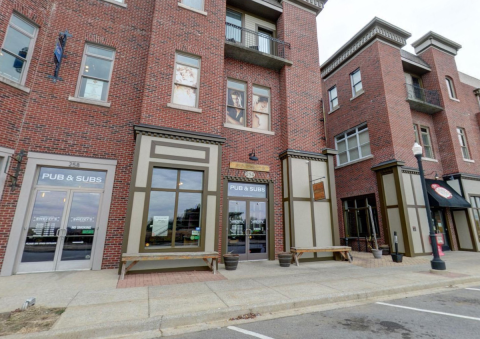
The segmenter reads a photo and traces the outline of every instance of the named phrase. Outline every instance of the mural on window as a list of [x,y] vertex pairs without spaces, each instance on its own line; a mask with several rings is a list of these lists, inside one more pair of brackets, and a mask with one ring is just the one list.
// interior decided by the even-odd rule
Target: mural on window
[[270,124],[269,120],[270,108],[270,89],[254,86],[253,89],[253,118],[252,127],[255,128],[265,130],[269,130],[269,126]]
[[232,124],[236,125],[245,126],[245,106],[246,108],[245,95],[246,85],[247,84],[231,80],[227,80],[227,103],[226,122]]

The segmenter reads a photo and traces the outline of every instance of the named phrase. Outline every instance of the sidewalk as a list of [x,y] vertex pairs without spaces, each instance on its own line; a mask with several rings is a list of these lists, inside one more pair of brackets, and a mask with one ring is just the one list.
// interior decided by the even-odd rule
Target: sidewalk
[[[186,277],[190,281],[200,281],[191,283],[181,283],[183,278],[162,279],[157,286],[147,286],[155,283],[155,279],[140,280],[146,286],[117,288],[118,279],[117,270],[47,273],[11,276],[0,278],[0,313],[10,311],[20,307],[27,298],[36,297],[38,306],[55,307],[68,307],[50,331],[27,335],[12,335],[3,338],[89,338],[120,335],[144,331],[157,331],[170,328],[232,318],[252,312],[261,314],[337,302],[383,296],[456,284],[480,282],[480,253],[462,252],[447,252],[443,259],[447,262],[448,273],[444,275],[430,273],[430,257],[406,258],[405,264],[392,264],[390,256],[380,260],[374,260],[371,254],[353,252],[354,264],[332,261],[301,263],[300,267],[280,268],[277,261],[240,262],[237,271],[227,271],[220,265],[220,276],[213,277],[212,273]],[[215,281],[201,281],[193,279],[210,279]]]

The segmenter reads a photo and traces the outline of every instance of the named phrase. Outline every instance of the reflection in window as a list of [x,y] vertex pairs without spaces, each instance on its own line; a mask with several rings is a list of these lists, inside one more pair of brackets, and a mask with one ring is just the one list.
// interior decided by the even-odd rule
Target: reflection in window
[[238,12],[234,11],[230,9],[227,9],[226,16],[226,40],[232,42],[242,42],[242,33],[241,29],[242,25],[242,14]]
[[152,175],[152,185],[150,196],[149,206],[145,237],[145,248],[196,247],[200,246],[201,222],[202,213],[201,209],[203,192],[203,172],[199,171],[182,170],[161,168],[154,168]]
[[477,231],[477,235],[479,242],[480,240],[480,197],[472,196],[474,197],[470,197],[470,201],[472,206],[472,210],[474,218],[475,227]]
[[182,0],[182,3],[186,5],[187,6],[200,10],[203,10],[203,1],[205,0]]
[[354,161],[365,157],[371,155],[370,143],[368,130],[367,125],[364,125],[348,131],[345,133],[336,137],[335,139],[336,143],[336,148],[339,152],[337,156],[337,164],[340,165]]

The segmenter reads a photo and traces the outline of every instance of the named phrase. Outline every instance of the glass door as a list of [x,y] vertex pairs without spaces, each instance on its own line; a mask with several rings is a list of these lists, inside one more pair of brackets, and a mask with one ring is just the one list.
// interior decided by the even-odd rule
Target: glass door
[[32,272],[51,271],[55,270],[57,253],[61,229],[67,204],[68,191],[44,190],[37,190],[34,196],[33,208],[30,219],[25,229],[26,233],[25,242],[17,272]]
[[91,269],[91,263],[92,253],[97,225],[97,220],[100,207],[101,193],[97,192],[82,192],[74,191],[71,195],[71,201],[69,205],[69,213],[64,226],[60,232],[60,241],[59,245],[60,249],[56,270]]
[[450,251],[451,249],[449,242],[448,229],[445,223],[445,219],[444,217],[443,210],[432,210],[432,214],[434,225],[434,226],[436,233],[440,233],[443,234],[444,239],[444,243],[442,246],[442,251]]
[[270,31],[260,28],[258,28],[258,39],[259,51],[264,53],[271,54],[272,54],[272,43],[273,33]]
[[247,216],[246,201],[239,201],[229,200],[228,225],[228,232],[227,249],[227,253],[239,254],[241,260],[247,260],[246,226]]
[[247,233],[247,254],[248,260],[253,260],[268,259],[267,244],[267,212],[266,214],[267,206],[267,202],[249,201],[249,218]]

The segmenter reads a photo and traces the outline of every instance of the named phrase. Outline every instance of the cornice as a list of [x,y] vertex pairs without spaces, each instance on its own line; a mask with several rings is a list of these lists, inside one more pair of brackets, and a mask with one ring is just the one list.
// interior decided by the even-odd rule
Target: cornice
[[376,17],[362,29],[351,39],[344,45],[331,57],[321,65],[321,77],[324,78],[334,71],[340,66],[357,54],[361,49],[373,40],[378,39],[389,43],[399,48],[406,46],[406,41],[411,35],[411,34],[379,18]]
[[252,178],[233,176],[227,175],[223,177],[229,181],[243,182],[262,183],[272,183],[275,181],[271,179]]
[[279,154],[279,158],[282,160],[289,157],[307,160],[317,161],[321,161],[326,162],[327,160],[327,156],[319,153],[308,152],[289,149],[286,150]]
[[429,47],[433,46],[445,52],[455,56],[459,50],[463,46],[443,36],[432,31],[430,31],[416,41],[412,43],[412,48],[413,46],[417,55],[421,53]]
[[157,126],[144,124],[134,125],[134,129],[135,139],[138,134],[150,136],[160,137],[177,140],[209,144],[221,145],[226,142],[226,138],[217,135],[211,134],[194,132]]
[[405,163],[405,162],[394,159],[380,163],[376,165],[371,168],[372,171],[378,171],[386,169],[390,169],[396,167],[404,167]]

